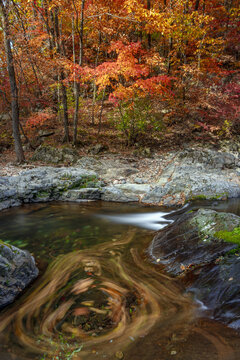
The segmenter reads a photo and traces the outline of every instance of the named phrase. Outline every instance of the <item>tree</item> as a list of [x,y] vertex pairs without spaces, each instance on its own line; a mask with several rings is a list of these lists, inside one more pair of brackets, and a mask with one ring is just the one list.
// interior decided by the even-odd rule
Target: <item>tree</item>
[[11,93],[12,122],[13,134],[15,147],[16,157],[18,162],[21,163],[25,161],[21,140],[19,126],[19,115],[18,92],[18,88],[17,86],[15,72],[13,56],[11,47],[12,45],[10,37],[9,11],[9,0],[0,0],[0,4],[2,25],[4,36],[4,41],[5,53],[7,64]]

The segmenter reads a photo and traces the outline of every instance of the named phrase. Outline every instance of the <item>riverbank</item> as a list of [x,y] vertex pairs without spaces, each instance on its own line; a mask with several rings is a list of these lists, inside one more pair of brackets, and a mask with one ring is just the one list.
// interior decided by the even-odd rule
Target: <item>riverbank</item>
[[74,151],[67,152],[62,159],[66,161],[66,155],[70,166],[62,166],[61,162],[56,161],[52,148],[44,147],[42,160],[46,159],[48,163],[39,160],[30,162],[21,166],[15,166],[11,164],[5,164],[0,170],[0,209],[32,202],[99,200],[119,202],[140,202],[148,205],[171,206],[181,206],[188,201],[198,199],[208,199],[225,200],[229,198],[235,198],[240,196],[240,163],[239,152],[228,148],[219,150],[211,149],[205,149],[196,146],[183,150],[151,155],[147,157],[131,156],[125,157],[113,154],[104,153],[96,155],[78,157]]

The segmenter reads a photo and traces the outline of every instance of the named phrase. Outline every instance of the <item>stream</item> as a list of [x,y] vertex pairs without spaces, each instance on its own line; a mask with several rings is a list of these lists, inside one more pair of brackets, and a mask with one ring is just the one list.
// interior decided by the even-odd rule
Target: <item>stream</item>
[[193,299],[179,279],[171,277],[160,264],[152,264],[149,260],[146,250],[156,231],[171,223],[186,211],[202,207],[235,213],[240,216],[240,199],[223,202],[195,202],[180,210],[143,206],[132,204],[119,204],[99,202],[34,204],[6,210],[0,213],[0,239],[34,254],[40,273],[39,277],[14,303],[0,312],[0,360],[63,360],[86,359],[167,360],[240,360],[240,333],[210,318],[204,304]]

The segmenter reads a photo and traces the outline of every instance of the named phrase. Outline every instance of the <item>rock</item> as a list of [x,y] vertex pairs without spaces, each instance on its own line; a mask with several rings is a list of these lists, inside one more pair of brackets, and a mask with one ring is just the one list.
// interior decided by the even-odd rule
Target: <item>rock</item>
[[139,196],[133,193],[126,193],[119,188],[116,187],[116,185],[114,186],[109,186],[104,188],[102,194],[101,198],[103,201],[120,202],[135,202],[139,201]]
[[111,180],[109,179],[119,178],[123,177],[124,178],[137,173],[138,171],[137,169],[126,167],[113,167],[115,168],[110,168],[101,176],[105,179]]
[[[240,329],[240,285],[239,281],[240,265],[240,255],[238,251],[238,245],[233,242],[224,242],[220,235],[240,227],[240,217],[233,214],[225,213],[219,213],[212,210],[201,209],[196,212],[184,215],[175,222],[164,229],[159,231],[149,248],[149,253],[153,260],[158,264],[160,263],[164,265],[167,271],[176,276],[180,276],[186,283],[190,292],[208,308],[208,313],[214,318],[221,321],[234,328]],[[240,238],[236,236],[235,238],[239,244]]]
[[54,131],[47,131],[41,130],[38,132],[38,136],[41,137],[48,137],[54,135]]
[[238,161],[237,157],[232,154],[228,152],[220,152],[215,150],[205,149],[207,150],[201,149],[186,149],[186,150],[179,154],[179,158],[182,159],[184,158],[189,160],[193,163],[198,163],[206,165],[211,168],[218,169],[222,169],[226,168],[231,169],[235,167]]
[[95,157],[83,156],[77,161],[76,165],[85,169],[92,170],[96,171],[97,170],[102,167],[101,162],[101,161],[94,158]]
[[4,209],[13,206],[17,206],[22,203],[39,202],[43,202],[63,199],[63,194],[69,190],[74,189],[96,188],[96,189],[100,188],[103,184],[102,182],[98,182],[98,178],[94,172],[72,167],[66,168],[40,167],[42,168],[36,168],[23,171],[17,176],[0,178],[0,209]]
[[121,190],[126,194],[134,195],[133,194],[140,196],[144,194],[145,194],[150,191],[151,187],[149,184],[138,184],[130,183],[126,183],[124,184],[119,184],[115,185],[115,187]]
[[141,178],[136,177],[134,180],[136,184],[143,184],[146,182]]
[[188,222],[190,226],[195,227],[199,230],[198,231],[202,238],[210,237],[214,237],[215,234],[220,231],[227,231],[231,232],[235,228],[240,226],[240,217],[234,214],[221,212],[217,212],[209,209],[200,209]]
[[[144,158],[137,160],[132,157],[128,159],[113,155],[104,156],[100,159],[89,156],[85,156],[77,160],[77,165],[73,174],[71,168],[62,168],[63,170],[51,170],[43,167],[25,176],[21,175],[18,179],[4,177],[3,183],[0,177],[0,201],[5,201],[1,208],[6,208],[8,200],[10,206],[13,199],[17,202],[51,201],[64,198],[63,193],[73,187],[83,188],[101,188],[101,198],[107,201],[140,201],[147,204],[170,206],[182,205],[187,201],[209,199],[223,200],[240,196],[240,170],[237,166],[239,161],[237,156],[230,153],[207,149],[186,148],[183,152],[170,152],[150,159]],[[72,154],[73,149],[56,149],[42,146],[35,153],[42,153],[42,159],[57,162],[69,162],[73,161]],[[68,177],[75,178],[78,170],[82,173],[93,170],[104,181],[99,185],[94,181],[84,185],[79,178],[73,185]],[[59,179],[61,171],[68,173],[67,178]],[[82,185],[79,187],[77,183],[79,180]],[[9,190],[16,193],[10,194]],[[69,198],[65,196],[66,201]]]
[[0,116],[0,117],[2,121],[11,121],[11,112],[7,113],[2,113]]
[[[216,199],[218,200],[240,196],[240,183],[237,171],[230,173],[226,171],[215,168],[211,166],[207,167],[201,163],[193,163],[190,157],[183,158],[183,153],[180,153],[180,156],[171,160],[169,164],[163,170],[160,177],[155,184],[153,184],[152,189],[146,194],[142,200],[142,202],[150,204],[165,204],[166,202],[178,204],[179,200],[183,205],[185,201],[199,199]],[[167,200],[168,196],[170,201]]]
[[97,155],[103,152],[108,150],[108,146],[107,145],[99,144],[101,143],[97,144],[90,149],[89,152],[94,155]]
[[138,202],[145,193],[150,190],[150,185],[148,184],[131,184],[128,183],[124,184],[116,184],[113,186],[106,187],[102,189],[102,200],[106,201],[127,202]]
[[152,153],[150,148],[148,147],[142,147],[144,148],[139,148],[134,150],[133,153],[134,156],[152,157]]
[[101,198],[101,191],[100,193],[99,189],[93,188],[85,188],[83,189],[77,189],[66,191],[62,196],[61,200],[69,201],[84,200],[100,200]]
[[34,154],[31,159],[33,161],[41,161],[47,163],[51,163],[56,164],[65,162],[72,163],[76,162],[78,158],[78,154],[76,150],[69,148],[61,148],[63,149],[56,148],[49,146],[41,145],[35,150]]
[[38,270],[35,264],[33,257],[26,251],[21,250],[13,246],[10,246],[0,241],[0,308],[4,307],[12,302],[32,280],[36,278],[38,274]]
[[219,213],[213,210],[207,209],[201,209],[196,212],[191,213],[179,218],[174,224],[169,226],[165,229],[159,231],[158,235],[154,239],[149,249],[149,252],[154,259],[160,259],[162,263],[166,266],[166,270],[174,275],[178,275],[182,273],[190,266],[194,267],[210,263],[228,251],[237,248],[235,244],[222,242],[222,240],[213,235],[221,230],[226,230],[231,231],[240,225],[240,218],[236,215],[228,213]]

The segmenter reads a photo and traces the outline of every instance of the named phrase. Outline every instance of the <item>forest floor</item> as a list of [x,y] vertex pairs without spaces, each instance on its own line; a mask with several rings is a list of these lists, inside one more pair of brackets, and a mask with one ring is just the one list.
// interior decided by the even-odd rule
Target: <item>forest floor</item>
[[[83,117],[79,125],[78,142],[76,146],[71,145],[72,122],[70,118],[70,143],[63,143],[63,127],[57,118],[45,123],[39,127],[33,128],[24,127],[24,131],[32,146],[28,143],[25,136],[21,135],[25,153],[26,163],[20,166],[21,169],[30,166],[45,165],[41,163],[30,161],[35,149],[41,145],[52,146],[56,148],[72,148],[78,152],[79,157],[91,155],[92,150],[97,144],[101,144],[104,148],[104,152],[98,155],[113,155],[128,158],[134,155],[136,157],[151,157],[153,153],[159,155],[174,151],[178,151],[185,148],[196,146],[219,148],[219,136],[206,131],[195,128],[186,122],[183,126],[182,121],[176,122],[165,127],[162,132],[154,135],[146,132],[138,137],[133,146],[128,146],[123,134],[113,123],[107,115],[107,109],[105,109],[103,115],[101,127],[97,119],[93,125],[86,113]],[[11,123],[10,119],[0,120],[0,174],[12,174],[14,168],[19,168],[15,162],[15,155],[13,143]]]

